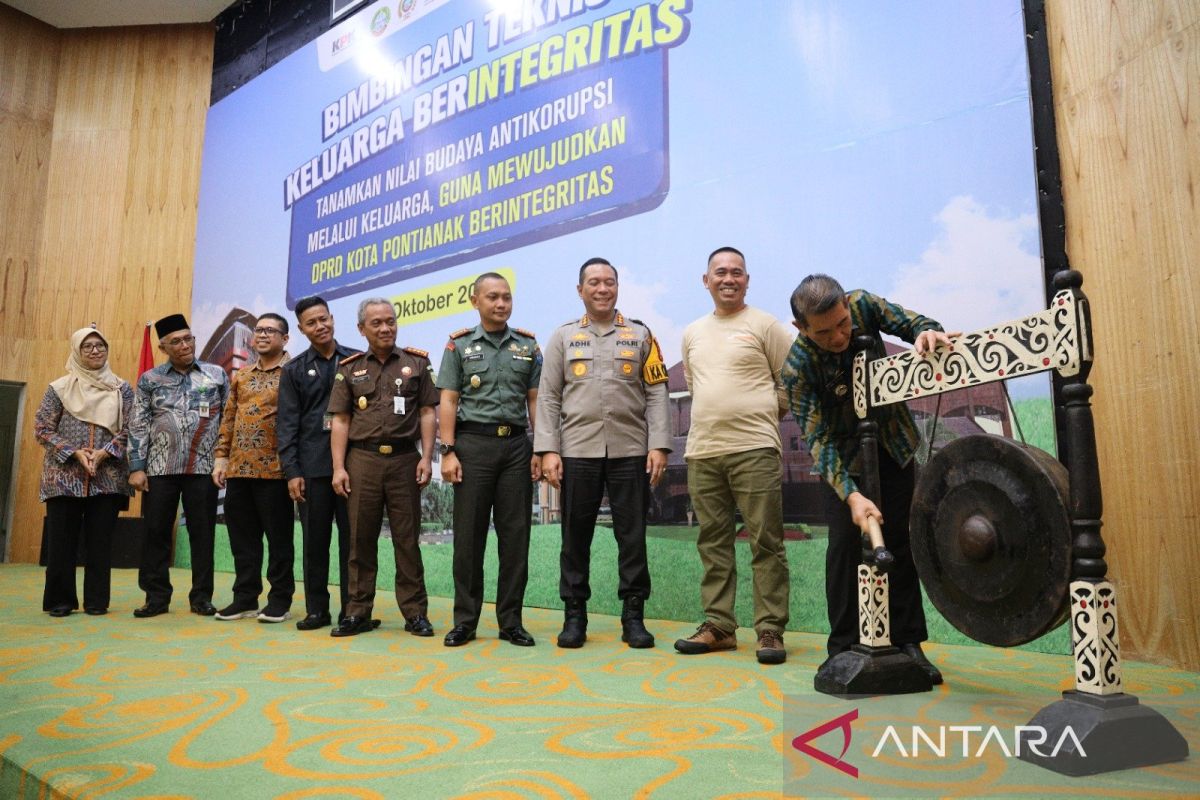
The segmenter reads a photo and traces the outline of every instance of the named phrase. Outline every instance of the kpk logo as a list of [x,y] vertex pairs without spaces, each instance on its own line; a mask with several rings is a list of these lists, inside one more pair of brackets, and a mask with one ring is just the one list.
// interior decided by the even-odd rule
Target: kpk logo
[[[1007,738],[998,726],[969,725],[911,726],[907,737],[903,737],[895,725],[887,725],[870,756],[876,759],[883,751],[891,749],[899,758],[937,757],[982,758],[990,748],[998,748],[1006,758],[1020,757],[1023,751],[1042,757],[1055,757],[1065,747],[1083,757],[1088,756],[1071,726],[1065,727],[1048,753],[1040,749],[1049,743],[1049,733],[1043,726],[1014,725]],[[852,723],[860,716],[857,708],[795,737],[791,742],[794,749],[854,778],[859,776],[858,768],[844,760],[852,741]],[[842,748],[836,757],[814,746],[813,741],[835,730],[841,730]]]
[[349,31],[331,42],[331,54],[335,54],[349,47],[353,42],[353,31]]

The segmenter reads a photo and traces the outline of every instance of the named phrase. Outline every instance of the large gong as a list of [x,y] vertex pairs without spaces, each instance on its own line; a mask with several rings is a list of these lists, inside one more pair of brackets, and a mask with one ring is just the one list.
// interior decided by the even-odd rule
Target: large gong
[[958,630],[980,642],[996,646],[1014,646],[1031,641],[1061,624],[1066,619],[1071,553],[1068,474],[1064,466],[1044,452],[999,436],[980,434],[957,438],[939,451],[922,470],[914,494],[910,526],[913,556],[924,588],[933,605]]

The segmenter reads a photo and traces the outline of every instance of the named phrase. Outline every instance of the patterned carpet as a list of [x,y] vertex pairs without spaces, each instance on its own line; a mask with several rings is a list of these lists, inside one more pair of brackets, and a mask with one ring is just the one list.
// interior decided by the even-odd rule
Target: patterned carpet
[[[248,620],[220,622],[187,614],[178,598],[170,615],[138,621],[128,613],[141,601],[133,571],[114,571],[113,614],[53,620],[39,611],[43,571],[28,565],[0,565],[0,798],[474,798],[779,797],[784,789],[810,796],[886,796],[1175,797],[1200,795],[1200,763],[1194,755],[1185,762],[1085,778],[1066,778],[1005,756],[994,746],[984,754],[906,757],[893,748],[871,755],[887,724],[908,731],[912,725],[1019,725],[1071,683],[1069,658],[980,647],[931,646],[927,650],[947,675],[947,684],[928,694],[850,702],[812,693],[812,676],[823,655],[823,637],[789,633],[787,665],[766,668],[754,662],[752,632],[742,630],[739,651],[691,658],[675,655],[670,642],[691,632],[690,624],[651,622],[659,647],[635,652],[620,644],[617,620],[592,615],[588,645],[574,652],[553,647],[560,612],[528,608],[525,622],[540,644],[522,649],[497,640],[488,606],[478,641],[454,650],[440,644],[450,616],[450,601],[434,598],[430,614],[440,636],[424,640],[405,634],[390,594],[381,593],[376,614],[385,621],[380,631],[347,639]],[[1126,665],[1126,688],[1172,721],[1193,746],[1200,740],[1200,675],[1135,663]],[[845,761],[857,765],[856,779],[794,750],[793,737],[856,708],[859,714]],[[812,743],[837,757],[842,735],[836,731]],[[175,571],[175,586],[187,586],[187,574]]]

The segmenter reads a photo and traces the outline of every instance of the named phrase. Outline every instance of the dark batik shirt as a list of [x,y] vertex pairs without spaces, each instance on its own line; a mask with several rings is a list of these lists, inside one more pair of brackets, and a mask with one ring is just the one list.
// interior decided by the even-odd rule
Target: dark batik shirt
[[[800,426],[814,462],[811,472],[821,476],[836,492],[843,501],[852,493],[860,490],[853,477],[860,474],[857,428],[859,421],[854,411],[851,381],[854,352],[851,347],[841,353],[826,352],[801,333],[790,350],[781,377],[788,395],[791,412]],[[862,289],[846,293],[854,336],[869,335],[875,339],[874,355],[883,356],[882,332],[912,343],[922,331],[943,329],[939,323]],[[897,464],[906,465],[916,451],[919,435],[906,404],[895,403],[874,409],[873,416],[879,424],[878,442]]]

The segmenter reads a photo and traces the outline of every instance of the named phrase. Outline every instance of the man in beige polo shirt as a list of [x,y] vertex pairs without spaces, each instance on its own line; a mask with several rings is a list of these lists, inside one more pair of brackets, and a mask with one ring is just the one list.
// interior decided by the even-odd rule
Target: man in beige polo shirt
[[744,255],[733,247],[722,247],[711,253],[703,282],[714,300],[714,312],[689,324],[683,336],[682,355],[688,389],[692,396],[691,422],[686,449],[689,494],[700,525],[697,546],[704,570],[700,594],[707,618],[692,636],[675,642],[675,649],[686,655],[736,649],[735,589],[737,576],[735,563],[736,513],[740,509],[752,553],[754,626],[758,638],[756,654],[759,663],[778,664],[787,659],[782,634],[788,620],[789,578],[782,525],[781,444],[778,421],[788,410],[779,377],[794,338],[789,328],[771,315],[744,303],[749,281]]

